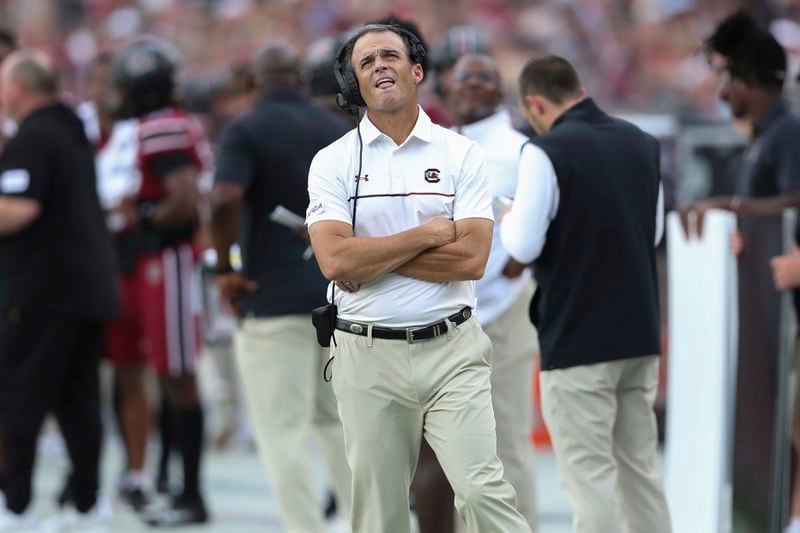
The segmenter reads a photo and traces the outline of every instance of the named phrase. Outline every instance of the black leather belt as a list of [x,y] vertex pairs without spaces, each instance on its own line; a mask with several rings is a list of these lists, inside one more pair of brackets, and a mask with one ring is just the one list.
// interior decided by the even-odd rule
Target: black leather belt
[[[448,329],[446,322],[443,320],[432,324],[423,326],[415,326],[404,328],[391,328],[372,326],[372,337],[377,338],[395,340],[405,340],[410,343],[430,339],[438,336],[447,333]],[[367,336],[369,331],[369,324],[349,321],[342,319],[336,319],[336,329],[357,335],[363,336]],[[472,315],[472,310],[468,306],[457,312],[446,319],[456,325],[460,325],[469,319]]]

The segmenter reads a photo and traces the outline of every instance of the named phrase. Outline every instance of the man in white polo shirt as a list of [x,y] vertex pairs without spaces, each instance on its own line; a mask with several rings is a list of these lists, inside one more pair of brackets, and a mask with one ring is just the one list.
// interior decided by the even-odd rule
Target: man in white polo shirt
[[[534,358],[538,350],[537,333],[530,321],[528,310],[534,291],[530,269],[512,259],[503,246],[499,232],[500,225],[496,223],[490,254],[483,277],[476,282],[477,305],[476,316],[493,344],[492,395],[496,424],[498,452],[508,479],[516,491],[518,509],[535,532],[537,521],[534,452],[530,439],[533,419],[533,388]],[[510,113],[501,106],[503,91],[499,72],[493,58],[484,54],[466,54],[456,62],[452,71],[449,104],[458,132],[479,144],[485,153],[495,211],[505,209],[499,199],[513,197],[517,186],[520,151],[529,138],[512,128]]]
[[490,384],[492,346],[471,313],[475,303],[474,280],[482,277],[490,247],[493,223],[489,185],[477,144],[433,124],[417,103],[416,87],[424,76],[419,60],[425,52],[417,39],[394,26],[370,25],[360,29],[339,54],[338,72],[345,102],[368,110],[359,127],[318,153],[310,168],[307,222],[315,255],[326,278],[338,281],[334,299],[338,307],[335,336],[333,382],[344,429],[348,460],[353,472],[353,503],[351,521],[354,532],[403,533],[410,532],[409,487],[423,435],[436,453],[456,494],[456,507],[473,531],[530,532],[528,525],[514,507],[515,492],[505,479],[497,454]]

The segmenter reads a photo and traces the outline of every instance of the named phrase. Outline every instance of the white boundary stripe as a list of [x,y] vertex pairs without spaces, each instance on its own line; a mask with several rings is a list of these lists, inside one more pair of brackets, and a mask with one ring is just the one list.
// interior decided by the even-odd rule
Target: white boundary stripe
[[194,266],[193,255],[191,245],[187,244],[182,244],[179,249],[181,284],[181,319],[183,323],[183,344],[184,349],[182,353],[185,358],[183,362],[186,373],[194,374],[196,363],[196,330],[194,316],[194,307],[192,299],[193,289]]
[[179,321],[177,275],[177,263],[174,250],[166,249],[162,253],[165,316],[165,327],[167,350],[168,374],[173,375],[181,375],[181,353],[178,319]]

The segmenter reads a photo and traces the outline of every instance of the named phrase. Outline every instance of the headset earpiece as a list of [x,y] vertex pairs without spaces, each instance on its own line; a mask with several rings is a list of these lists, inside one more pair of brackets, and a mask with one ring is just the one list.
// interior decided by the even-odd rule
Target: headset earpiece
[[[338,51],[334,65],[334,73],[340,92],[336,97],[336,101],[340,108],[353,115],[357,115],[359,107],[366,107],[366,104],[360,92],[357,79],[353,70],[350,66],[347,54],[352,52],[353,41],[354,37],[345,42]],[[387,26],[387,31],[395,31],[400,33],[407,43],[410,53],[410,60],[415,64],[419,63],[426,54],[425,48],[417,37],[412,33],[402,28],[395,26]]]
[[353,70],[349,65],[349,61],[346,55],[352,51],[353,38],[351,38],[342,45],[338,51],[334,65],[334,73],[340,92],[337,96],[336,100],[338,105],[348,113],[356,115],[359,107],[364,107],[366,104],[361,96],[356,77]]

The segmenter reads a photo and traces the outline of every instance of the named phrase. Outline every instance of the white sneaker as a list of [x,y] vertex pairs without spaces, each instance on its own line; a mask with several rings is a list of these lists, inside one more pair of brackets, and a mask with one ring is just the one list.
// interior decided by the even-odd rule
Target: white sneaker
[[420,526],[418,518],[414,510],[411,510],[411,533],[420,533]]
[[326,521],[326,533],[351,533],[350,527],[346,520],[337,514],[327,520]]
[[794,516],[787,527],[784,531],[784,533],[800,533],[800,517]]
[[4,505],[0,510],[0,533],[22,532],[29,533],[37,531],[39,526],[37,518],[33,513],[30,507],[23,514],[16,514],[10,511]]
[[104,496],[99,496],[96,504],[88,512],[80,513],[74,506],[66,506],[61,512],[58,518],[58,532],[67,532],[106,533],[110,531],[110,526],[112,514],[111,504],[108,498]]

